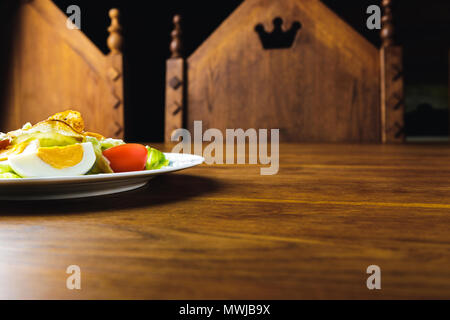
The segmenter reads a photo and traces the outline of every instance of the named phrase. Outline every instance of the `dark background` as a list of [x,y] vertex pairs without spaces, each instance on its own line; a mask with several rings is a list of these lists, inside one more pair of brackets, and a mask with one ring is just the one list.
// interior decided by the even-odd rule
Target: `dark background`
[[[184,43],[186,56],[192,53],[243,0],[225,0],[203,1],[199,0],[143,1],[119,0],[53,0],[65,12],[69,5],[75,4],[81,7],[81,30],[106,54],[107,28],[110,22],[107,12],[112,6],[121,10],[121,23],[124,29],[125,102],[126,138],[130,140],[163,141],[164,108],[165,61],[169,56],[170,32],[172,28],[172,16],[176,13],[182,14],[183,18]],[[396,24],[396,42],[404,46],[406,109],[406,130],[408,136],[448,136],[448,71],[450,23],[450,0],[438,0],[419,1],[411,0],[394,0],[394,17]],[[372,4],[380,4],[382,0],[322,0],[326,4],[372,43],[379,47],[379,31],[366,29],[367,7]]]

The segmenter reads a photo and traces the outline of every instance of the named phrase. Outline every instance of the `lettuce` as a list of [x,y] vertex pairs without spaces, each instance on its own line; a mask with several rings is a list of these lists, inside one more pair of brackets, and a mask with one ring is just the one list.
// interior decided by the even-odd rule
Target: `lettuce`
[[77,138],[64,135],[59,133],[53,132],[37,132],[28,134],[23,134],[13,139],[12,144],[17,144],[28,141],[37,140],[39,141],[39,146],[42,147],[65,146],[71,145],[81,142]]
[[13,173],[14,172],[10,166],[8,161],[7,160],[5,161],[0,161],[0,174],[5,173],[9,173],[9,172]]
[[3,172],[5,173],[0,173],[0,179],[5,179],[18,178],[22,178],[16,174],[12,172]]
[[20,178],[22,178],[14,172],[10,166],[8,161],[0,161],[0,179],[1,179]]
[[120,139],[107,138],[99,141],[101,148],[102,151],[119,145],[124,144],[124,141]]
[[167,159],[163,153],[156,149],[146,146],[146,147],[148,151],[148,157],[145,170],[150,170],[159,169],[169,164],[169,160]]
[[93,147],[96,157],[96,161],[92,168],[91,169],[87,174],[109,173],[114,173],[109,165],[109,161],[103,156],[101,143],[98,139],[94,138],[96,137],[86,136],[86,141],[92,143]]
[[28,122],[24,124],[21,129],[23,130],[27,130],[32,128],[32,124],[29,122]]

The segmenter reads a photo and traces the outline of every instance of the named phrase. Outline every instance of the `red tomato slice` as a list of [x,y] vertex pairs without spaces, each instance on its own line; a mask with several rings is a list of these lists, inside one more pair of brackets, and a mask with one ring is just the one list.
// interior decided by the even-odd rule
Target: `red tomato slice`
[[113,171],[117,172],[139,171],[144,170],[148,155],[146,147],[140,144],[130,143],[116,146],[103,151],[103,155],[110,161],[110,165]]

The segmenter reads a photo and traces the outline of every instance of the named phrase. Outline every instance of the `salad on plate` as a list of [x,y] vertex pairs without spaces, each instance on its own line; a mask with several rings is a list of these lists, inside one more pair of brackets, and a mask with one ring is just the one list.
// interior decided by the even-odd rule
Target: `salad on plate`
[[138,171],[159,169],[168,165],[169,161],[162,152],[156,149],[136,143],[126,143],[120,139],[107,138],[98,133],[85,131],[83,118],[78,111],[68,110],[56,114],[34,125],[27,123],[20,129],[6,133],[0,133],[0,179],[27,178],[76,176],[108,173]]

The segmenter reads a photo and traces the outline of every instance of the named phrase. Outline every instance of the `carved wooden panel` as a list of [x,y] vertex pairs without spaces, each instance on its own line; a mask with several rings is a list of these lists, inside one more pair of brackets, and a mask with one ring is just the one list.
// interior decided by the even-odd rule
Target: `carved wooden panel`
[[[192,130],[193,120],[202,120],[204,128],[280,128],[280,141],[329,141],[370,142],[381,141],[379,51],[318,0],[247,0],[187,59],[187,127]],[[264,31],[269,39],[272,29],[283,39],[264,44]],[[295,33],[291,43],[287,31]]]
[[403,142],[405,138],[404,123],[404,110],[403,73],[402,48],[397,46],[390,46],[388,47],[382,47],[380,51],[381,77],[381,99],[382,141],[386,143],[399,142]]
[[183,127],[184,103],[184,80],[185,82],[184,73],[184,60],[181,58],[174,58],[167,60],[166,79],[166,96],[165,101],[166,105],[165,110],[165,141],[170,141],[172,133],[175,130]]
[[25,2],[21,5],[13,29],[14,33],[12,51],[5,98],[1,104],[0,132],[16,129],[28,121],[34,123],[55,113],[69,108],[79,110],[83,114],[88,130],[98,132],[108,136],[123,137],[123,78],[122,55],[120,51],[121,40],[118,27],[118,11],[111,10],[112,26],[109,47],[113,52],[105,56],[80,30],[71,30],[66,27],[67,17],[50,0],[33,0]]

